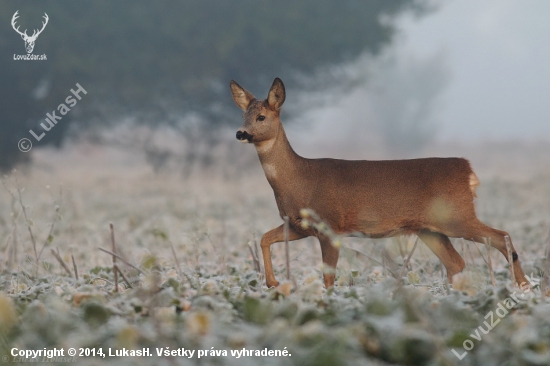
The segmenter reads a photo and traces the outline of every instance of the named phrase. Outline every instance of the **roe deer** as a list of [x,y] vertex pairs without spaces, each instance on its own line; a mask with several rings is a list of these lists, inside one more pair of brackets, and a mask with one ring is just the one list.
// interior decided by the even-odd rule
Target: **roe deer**
[[[465,263],[451,243],[449,237],[462,238],[484,243],[484,238],[491,238],[491,244],[508,259],[505,238],[507,233],[490,227],[480,222],[476,216],[473,202],[479,182],[467,159],[459,158],[430,158],[403,160],[369,161],[365,160],[311,159],[303,158],[295,153],[288,141],[280,119],[281,108],[285,100],[285,89],[281,80],[276,77],[265,100],[258,100],[249,92],[232,80],[230,86],[234,101],[243,111],[244,123],[235,135],[239,141],[254,144],[267,179],[273,190],[281,218],[289,216],[288,240],[292,241],[310,236],[316,236],[320,243],[323,262],[330,268],[336,269],[340,249],[333,246],[330,239],[311,228],[302,228],[300,210],[304,208],[312,209],[338,234],[345,235],[361,233],[372,238],[382,238],[406,234],[416,234],[433,252],[441,261],[446,268],[448,280],[452,283],[453,276],[463,270]],[[270,245],[284,240],[282,225],[262,235],[261,244],[267,287],[279,285],[273,273]],[[511,244],[513,267],[518,284],[524,286],[529,284],[520,265],[517,253]],[[326,288],[334,285],[335,275],[333,271],[323,274]]]

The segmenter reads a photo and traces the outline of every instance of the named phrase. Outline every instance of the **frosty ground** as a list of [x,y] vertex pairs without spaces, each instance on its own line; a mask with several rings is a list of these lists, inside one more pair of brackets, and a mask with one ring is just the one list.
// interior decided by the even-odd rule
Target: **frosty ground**
[[[404,259],[413,248],[415,237],[376,240],[346,239],[340,255],[335,289],[327,291],[323,287],[320,249],[316,240],[310,238],[290,243],[291,280],[286,281],[284,244],[273,245],[275,276],[284,284],[276,289],[266,289],[262,273],[257,271],[250,250],[266,231],[281,224],[272,193],[252,150],[206,169],[197,169],[184,180],[177,166],[155,174],[140,156],[112,148],[81,144],[59,151],[38,149],[31,165],[5,177],[0,193],[0,352],[12,361],[25,361],[10,355],[11,350],[89,349],[72,360],[79,364],[230,365],[383,365],[387,364],[474,365],[550,364],[550,304],[540,290],[539,282],[544,268],[550,220],[550,152],[535,146],[479,146],[470,148],[473,166],[481,180],[476,207],[481,221],[510,233],[526,273],[532,281],[533,290],[525,294],[511,286],[508,267],[500,252],[490,251],[498,287],[491,286],[485,246],[457,239],[452,242],[467,264],[464,274],[457,278],[453,287],[446,285],[440,261],[420,242],[399,284]],[[109,223],[113,224],[118,253],[136,269],[117,260],[126,279],[119,277],[119,291],[115,293],[112,257],[98,248],[111,249]],[[69,267],[65,270],[50,250],[54,249]],[[135,351],[148,349],[152,355],[137,356]],[[41,360],[64,365],[66,359]],[[21,208],[21,200],[27,209],[27,220]],[[75,280],[72,256],[79,274]],[[426,154],[444,154],[435,148]],[[455,155],[449,146],[444,155]],[[45,244],[38,263],[35,258]],[[30,231],[37,245],[35,254]],[[91,349],[106,355],[91,354]],[[505,302],[515,296],[519,301]]]

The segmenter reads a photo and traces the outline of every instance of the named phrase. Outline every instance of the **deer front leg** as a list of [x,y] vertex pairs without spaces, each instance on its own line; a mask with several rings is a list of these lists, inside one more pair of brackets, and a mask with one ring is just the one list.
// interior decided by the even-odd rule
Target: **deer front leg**
[[339,248],[333,246],[332,242],[329,238],[322,236],[318,237],[321,246],[322,260],[324,264],[327,268],[324,269],[331,272],[323,274],[325,286],[327,289],[334,285],[336,268],[339,256]]
[[[274,287],[279,284],[274,275],[272,264],[270,248],[272,244],[284,241],[283,225],[282,225],[264,234],[262,237],[260,246],[261,246],[262,253],[264,264],[266,279],[266,283],[267,287]],[[300,239],[306,237],[306,236],[296,232],[289,226],[288,235],[288,240],[291,241]]]

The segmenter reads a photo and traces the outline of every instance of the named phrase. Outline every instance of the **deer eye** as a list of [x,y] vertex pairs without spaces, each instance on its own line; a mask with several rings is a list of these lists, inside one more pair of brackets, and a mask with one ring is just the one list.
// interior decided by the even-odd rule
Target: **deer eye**
[[260,114],[257,118],[257,121],[263,121],[265,120],[265,116],[261,115]]

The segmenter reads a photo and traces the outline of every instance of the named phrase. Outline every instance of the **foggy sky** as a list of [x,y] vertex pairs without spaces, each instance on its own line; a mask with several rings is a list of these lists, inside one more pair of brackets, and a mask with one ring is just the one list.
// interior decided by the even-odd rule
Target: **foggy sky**
[[[304,147],[342,145],[353,146],[353,150],[360,149],[360,145],[380,143],[380,126],[384,124],[384,110],[380,108],[382,98],[380,90],[391,96],[402,95],[394,106],[387,106],[390,115],[392,108],[406,108],[415,102],[413,95],[420,94],[431,109],[424,114],[436,128],[435,139],[440,142],[448,141],[467,142],[517,140],[550,140],[550,1],[488,0],[453,0],[444,2],[437,11],[419,19],[407,14],[396,20],[401,32],[391,46],[375,59],[364,57],[348,65],[350,78],[364,78],[365,82],[338,100],[333,100],[319,108],[314,108],[303,116],[304,123],[289,126],[297,144]],[[434,84],[433,78],[442,78]],[[404,90],[411,94],[408,99]]]
[[442,96],[442,102],[440,139],[491,139],[495,140],[520,138],[535,139],[550,139],[550,2],[530,0],[525,1],[513,0],[454,0],[448,2],[433,14],[417,21],[410,17],[404,17],[400,21],[406,40],[403,46],[403,53],[411,52],[418,55],[429,55],[440,50],[445,51],[451,75],[451,81]]

